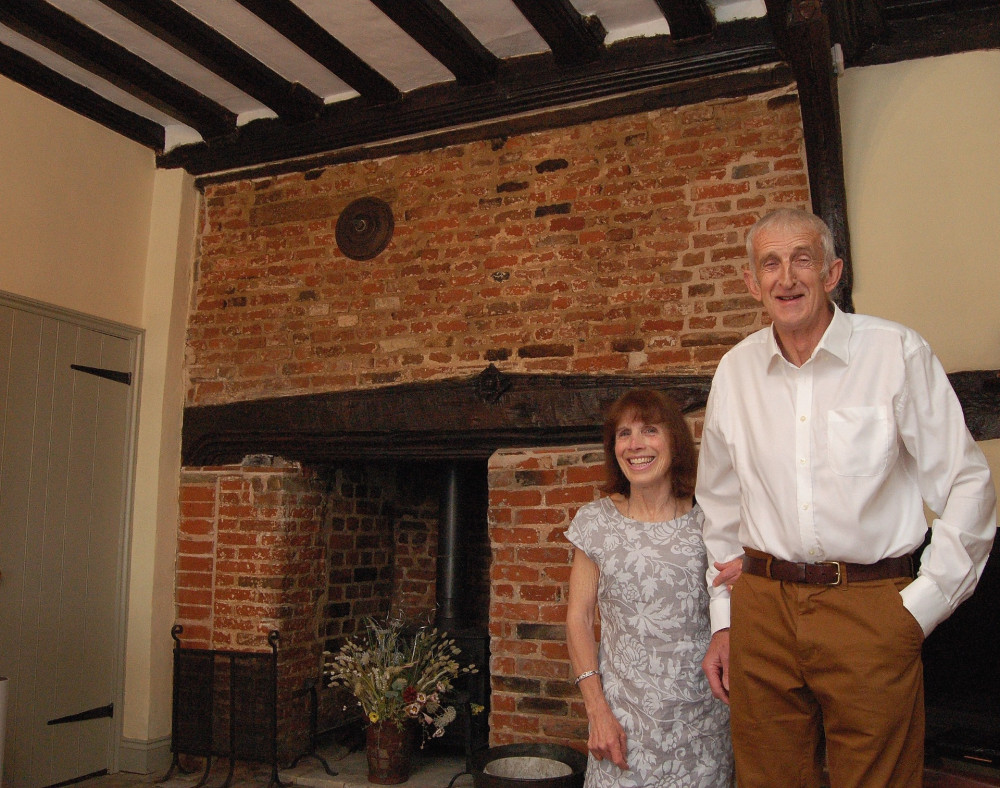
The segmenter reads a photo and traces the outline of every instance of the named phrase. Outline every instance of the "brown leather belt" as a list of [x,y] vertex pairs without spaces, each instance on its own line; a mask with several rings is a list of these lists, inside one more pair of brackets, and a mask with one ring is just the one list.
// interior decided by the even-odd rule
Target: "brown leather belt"
[[792,562],[775,558],[769,554],[746,547],[742,565],[743,572],[780,581],[819,585],[832,585],[902,577],[915,578],[915,568],[912,555],[883,559],[871,564],[860,564],[832,561],[812,563]]

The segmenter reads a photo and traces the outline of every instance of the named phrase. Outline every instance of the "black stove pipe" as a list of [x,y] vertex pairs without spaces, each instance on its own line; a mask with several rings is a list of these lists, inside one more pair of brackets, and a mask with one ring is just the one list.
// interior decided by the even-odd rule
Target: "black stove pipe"
[[459,582],[465,575],[465,557],[461,539],[463,480],[458,463],[452,462],[447,465],[444,471],[439,513],[436,592],[437,604],[435,624],[439,629],[453,632],[462,628],[463,618],[460,608]]

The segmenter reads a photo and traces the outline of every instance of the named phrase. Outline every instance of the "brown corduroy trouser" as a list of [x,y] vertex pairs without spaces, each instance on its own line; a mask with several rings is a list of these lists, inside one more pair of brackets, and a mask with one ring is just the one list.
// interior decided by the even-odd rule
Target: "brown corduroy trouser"
[[730,697],[732,734],[739,788],[818,788],[823,785],[821,743],[825,739],[830,788],[913,788],[922,785],[924,736],[923,672],[921,658],[923,635],[919,624],[903,606],[899,592],[910,579],[892,579],[834,586],[819,586],[782,582],[743,573],[733,589],[731,607]]

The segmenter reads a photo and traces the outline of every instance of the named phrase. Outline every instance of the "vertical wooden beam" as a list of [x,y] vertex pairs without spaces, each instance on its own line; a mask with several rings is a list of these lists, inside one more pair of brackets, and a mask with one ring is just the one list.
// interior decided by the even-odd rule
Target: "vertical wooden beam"
[[765,0],[769,21],[779,48],[795,74],[798,85],[803,124],[813,212],[825,220],[832,230],[838,254],[844,261],[844,272],[835,297],[840,307],[846,311],[853,311],[853,271],[851,259],[837,85],[837,76],[834,69],[829,21],[819,0]]

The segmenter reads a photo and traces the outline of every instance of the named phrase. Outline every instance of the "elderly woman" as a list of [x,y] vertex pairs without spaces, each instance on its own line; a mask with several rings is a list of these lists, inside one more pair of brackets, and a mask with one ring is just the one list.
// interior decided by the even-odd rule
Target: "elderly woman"
[[[710,639],[705,551],[701,536],[703,516],[693,497],[697,459],[691,433],[677,405],[657,390],[633,388],[608,409],[603,431],[607,479],[603,498],[581,507],[565,535],[576,548],[570,577],[567,623],[569,656],[584,700],[589,722],[587,788],[727,788],[731,785],[732,765],[727,706],[713,698],[700,664]],[[731,582],[740,569],[737,561],[724,566],[720,582]],[[595,607],[600,611],[601,640],[599,649],[594,637]]]

